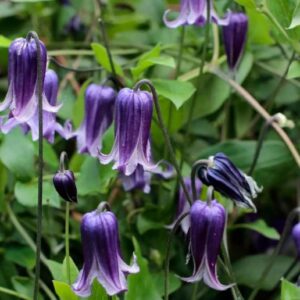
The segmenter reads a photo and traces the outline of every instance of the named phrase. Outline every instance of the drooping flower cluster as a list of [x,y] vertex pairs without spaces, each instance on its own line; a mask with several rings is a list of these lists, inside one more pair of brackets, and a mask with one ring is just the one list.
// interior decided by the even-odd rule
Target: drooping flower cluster
[[88,297],[91,293],[91,288],[94,278],[96,278],[110,296],[118,294],[127,290],[126,275],[139,272],[139,267],[136,262],[136,257],[133,255],[133,263],[130,267],[121,259],[118,225],[116,217],[112,212],[108,211],[95,210],[95,211],[84,214],[81,224],[81,233],[83,249],[84,263],[82,270],[80,272],[76,281],[73,285],[73,290],[79,297]]
[[[7,117],[1,120],[1,131],[6,134],[16,126],[20,126],[24,132],[31,131],[33,140],[38,140],[38,93],[37,86],[38,82],[37,67],[37,48],[34,39],[30,39],[18,38],[12,42],[9,48],[9,56],[8,77],[9,85],[7,94],[5,100],[0,106],[0,112],[9,108],[10,111]],[[66,122],[64,129],[60,124],[56,122],[56,113],[61,106],[56,106],[58,90],[58,78],[56,74],[53,70],[46,70],[47,56],[47,52],[44,44],[40,41],[41,53],[41,72],[43,88],[43,135],[49,142],[53,143],[55,131],[57,132],[64,138],[68,138],[70,131],[68,122]]]
[[252,177],[248,176],[238,169],[235,166],[228,158],[225,154],[221,153],[217,153],[216,155],[210,158],[210,165],[200,168],[198,174],[200,179],[204,184],[213,186],[215,190],[219,192],[225,196],[235,201],[236,205],[243,207],[250,208],[256,211],[256,207],[252,201],[262,190],[262,188],[259,188],[257,184]]

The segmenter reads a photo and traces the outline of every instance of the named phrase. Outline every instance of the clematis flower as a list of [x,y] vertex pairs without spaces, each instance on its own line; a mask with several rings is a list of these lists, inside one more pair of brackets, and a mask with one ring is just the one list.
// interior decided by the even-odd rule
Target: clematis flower
[[[43,135],[50,143],[54,143],[55,132],[58,132],[63,138],[68,139],[71,135],[72,129],[68,120],[63,128],[56,120],[56,114],[53,112],[43,111]],[[35,113],[27,122],[20,122],[15,118],[11,115],[8,119],[6,123],[2,125],[1,129],[4,134],[8,133],[11,130],[15,127],[19,125],[23,129],[24,133],[31,131],[33,141],[39,140],[38,139],[39,122],[38,117],[38,109]],[[48,69],[45,75],[44,86],[44,93],[46,98],[50,105],[54,106],[56,105],[59,86],[59,82],[58,77],[55,71]]]
[[[207,10],[207,0],[181,0],[180,5],[180,11],[178,17],[174,20],[169,20],[168,16],[171,10],[167,10],[164,14],[163,19],[166,26],[170,28],[175,28],[184,25],[195,25],[202,26],[206,24],[207,20],[208,11]],[[226,18],[224,19],[219,18],[214,9],[212,0],[210,0],[210,18],[209,22],[214,22],[220,25],[225,25],[229,22]]]
[[150,131],[153,108],[153,102],[152,95],[148,92],[140,90],[135,91],[128,88],[124,88],[119,93],[116,100],[114,121],[115,127],[115,139],[113,147],[110,154],[106,155],[100,152],[99,159],[102,164],[107,164],[114,161],[113,169],[117,169],[125,175],[128,176],[134,173],[138,165],[142,166],[144,171],[153,172],[160,172],[159,164],[154,164],[151,158],[150,135]]
[[54,175],[53,179],[53,183],[55,188],[58,193],[65,201],[78,203],[77,202],[77,189],[73,172],[69,170],[60,170]]
[[[131,175],[127,176],[121,173],[120,174],[120,178],[122,182],[124,190],[127,191],[131,191],[137,189],[143,190],[144,193],[150,193],[150,189],[151,189],[150,185],[152,176],[152,173],[144,171],[143,167],[139,164],[136,169]],[[165,166],[166,164],[166,169],[164,170],[157,171],[156,176],[160,179],[169,179],[174,176],[174,170],[173,166],[165,161],[164,162]]]
[[190,237],[191,255],[193,260],[194,268],[192,276],[183,278],[181,279],[190,283],[199,281],[203,279],[204,283],[213,289],[222,291],[231,287],[233,285],[224,285],[220,283],[217,274],[217,258],[219,254],[221,244],[225,226],[226,216],[224,207],[215,200],[208,204],[199,200],[195,201],[190,210],[190,218],[191,222],[190,231]]
[[296,248],[298,257],[299,255],[300,257],[300,223],[298,223],[293,227],[292,231],[292,235]]
[[133,258],[134,262],[131,266],[127,265],[122,259],[120,254],[118,224],[114,214],[109,211],[102,211],[98,209],[83,216],[81,227],[81,233],[83,248],[84,263],[83,268],[80,272],[76,281],[73,285],[73,290],[79,297],[88,297],[91,293],[91,288],[94,278],[96,278],[110,296],[118,294],[127,290],[126,274],[139,273],[139,268],[136,262],[136,257]]
[[228,24],[223,27],[223,37],[225,49],[227,57],[227,62],[230,70],[234,71],[238,64],[242,55],[245,45],[247,36],[248,26],[248,20],[247,16],[243,13],[238,13],[230,12],[227,14]]
[[77,136],[77,145],[79,153],[88,153],[95,158],[98,154],[102,146],[102,139],[103,135],[108,128],[111,124],[113,120],[113,112],[116,95],[116,93],[111,87],[98,85],[96,84],[90,84],[86,90],[85,95],[85,117],[81,126],[76,134]]
[[256,208],[252,201],[262,190],[262,188],[259,188],[256,182],[252,177],[248,176],[238,169],[234,165],[224,153],[218,153],[214,156],[209,158],[210,162],[211,162],[209,166],[200,168],[198,174],[200,179],[204,184],[213,186],[215,190],[219,192],[225,196],[235,201],[235,203],[239,206],[253,209],[256,213]]
[[[183,190],[181,186],[180,185],[178,200],[177,209],[174,222],[170,225],[167,226],[168,229],[173,229],[175,225],[180,218],[182,216],[186,213],[188,213],[190,209],[190,205],[186,198]],[[190,226],[190,217],[188,216],[182,220],[180,224],[182,231],[186,234],[188,233]],[[184,177],[184,182],[191,199],[193,198],[192,191],[191,177],[186,177],[185,179]],[[201,194],[202,187],[202,183],[197,177],[195,183],[197,195]]]
[[[7,94],[5,100],[0,105],[0,112],[10,108],[12,118],[21,123],[28,121],[29,119],[33,117],[37,110],[38,105],[37,82],[37,48],[34,39],[29,40],[22,38],[18,38],[12,42],[9,48],[9,56],[8,77],[9,85]],[[44,79],[46,70],[47,56],[47,52],[44,44],[40,42],[42,61],[41,59],[42,67],[42,79],[44,84]],[[45,95],[43,92],[43,110],[50,112],[57,112],[60,107],[51,106],[47,100]]]

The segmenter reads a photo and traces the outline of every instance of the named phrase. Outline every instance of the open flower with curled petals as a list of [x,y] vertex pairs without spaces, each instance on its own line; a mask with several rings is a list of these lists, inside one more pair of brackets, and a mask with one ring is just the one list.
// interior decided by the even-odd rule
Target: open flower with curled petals
[[224,207],[215,200],[208,203],[197,200],[193,204],[190,210],[190,237],[191,255],[193,260],[194,268],[192,276],[182,278],[182,280],[192,283],[203,280],[206,285],[213,289],[221,291],[229,288],[233,285],[223,285],[219,280],[217,274],[217,259],[219,254],[226,221],[226,215]]
[[76,281],[72,286],[74,292],[81,297],[88,297],[91,293],[91,287],[94,279],[96,278],[110,296],[118,294],[127,290],[126,275],[139,272],[139,268],[136,262],[135,255],[133,264],[129,266],[121,259],[118,225],[116,217],[111,211],[102,211],[98,209],[92,212],[86,213],[83,217],[81,227],[81,233],[83,248],[84,264],[82,269],[80,272]]
[[[205,25],[207,21],[208,13],[207,0],[181,0],[180,5],[180,9],[179,14],[177,18],[173,20],[169,20],[169,16],[170,10],[167,10],[164,15],[163,20],[167,27],[171,28],[175,28],[184,25],[196,25],[201,26]],[[219,18],[217,14],[214,9],[212,0],[210,0],[210,18],[209,22],[213,21],[219,25],[223,25],[227,24],[228,20]]]

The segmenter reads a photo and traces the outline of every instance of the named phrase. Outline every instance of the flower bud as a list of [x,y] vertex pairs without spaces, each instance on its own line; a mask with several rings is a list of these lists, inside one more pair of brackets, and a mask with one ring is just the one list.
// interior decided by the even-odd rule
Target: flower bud
[[55,188],[58,193],[65,201],[78,203],[77,202],[77,190],[75,182],[75,178],[73,172],[69,170],[61,170],[56,173],[53,178],[53,183]]

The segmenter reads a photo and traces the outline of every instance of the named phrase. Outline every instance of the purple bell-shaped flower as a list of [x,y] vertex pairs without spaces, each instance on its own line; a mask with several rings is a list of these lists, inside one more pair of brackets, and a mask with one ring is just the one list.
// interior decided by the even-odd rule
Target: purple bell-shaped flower
[[[38,105],[37,82],[38,77],[37,74],[37,48],[34,39],[29,40],[22,38],[18,38],[12,42],[9,48],[9,56],[8,77],[9,85],[7,94],[5,100],[0,105],[0,112],[10,108],[12,118],[21,123],[28,121],[29,119],[33,117],[37,110]],[[47,56],[47,52],[44,44],[40,41],[41,53],[41,69],[43,84],[46,70]],[[46,98],[45,94],[43,92],[43,111],[57,112],[60,107],[51,106]]]
[[103,135],[108,128],[111,124],[113,120],[113,113],[116,95],[116,93],[111,87],[98,85],[96,84],[90,84],[86,90],[85,95],[85,117],[83,122],[81,126],[75,135],[77,136],[77,145],[79,153],[89,153],[92,157],[97,157],[102,146],[102,139]]
[[231,71],[235,70],[239,62],[243,52],[246,42],[248,27],[248,17],[243,13],[239,13],[229,12],[226,17],[229,21],[227,25],[223,26],[223,39],[226,53],[227,57],[227,62],[229,67]]
[[252,208],[256,213],[256,208],[252,200],[257,197],[258,193],[262,192],[262,188],[259,188],[257,184],[252,177],[248,176],[238,169],[234,165],[225,154],[221,153],[217,153],[216,155],[210,158],[210,164],[206,167],[201,167],[198,172],[198,176],[203,183],[209,186],[213,186],[215,190],[219,192],[225,196],[235,201],[236,205],[247,208]]
[[203,279],[204,283],[213,289],[218,290],[225,290],[231,287],[233,285],[224,285],[220,283],[217,274],[217,258],[219,254],[226,221],[226,213],[224,207],[215,200],[211,201],[211,203],[206,203],[198,200],[195,201],[190,210],[190,238],[191,254],[194,266],[194,270],[191,277],[181,278],[187,282],[196,282]]
[[[202,26],[206,24],[208,11],[207,10],[207,0],[181,0],[180,5],[180,11],[178,17],[174,20],[169,20],[168,17],[170,10],[167,10],[164,15],[163,20],[167,27],[171,28],[175,28],[184,25],[195,25]],[[209,22],[213,21],[219,25],[225,25],[229,22],[226,18],[224,19],[219,18],[214,9],[212,0],[210,0],[210,18]]]
[[91,293],[91,288],[94,278],[96,278],[110,296],[118,294],[127,290],[126,275],[139,272],[139,268],[136,262],[135,255],[133,258],[134,262],[131,266],[127,265],[121,258],[118,225],[115,215],[109,211],[102,211],[100,208],[94,211],[86,214],[83,217],[81,225],[81,233],[83,249],[84,263],[82,270],[80,272],[76,281],[73,285],[73,290],[79,297],[88,297]]
[[100,163],[107,164],[114,161],[113,169],[117,169],[125,175],[128,176],[132,174],[136,169],[138,165],[142,166],[145,171],[156,173],[160,172],[159,164],[154,164],[151,159],[150,132],[153,109],[153,100],[152,95],[148,92],[140,90],[135,91],[128,88],[124,88],[119,93],[116,100],[114,121],[115,125],[115,141],[111,153],[107,155],[100,153],[99,157]]

